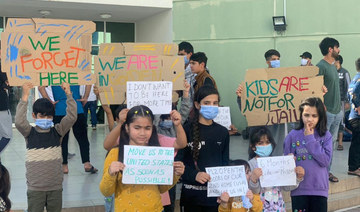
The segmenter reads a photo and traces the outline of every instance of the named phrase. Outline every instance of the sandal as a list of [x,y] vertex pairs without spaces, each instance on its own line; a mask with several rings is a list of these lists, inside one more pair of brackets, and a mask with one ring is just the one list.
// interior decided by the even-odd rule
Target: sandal
[[337,148],[338,152],[339,151],[345,150],[344,149],[343,145],[338,145]]
[[329,173],[329,181],[331,182],[335,182],[333,183],[339,182],[339,179],[336,177],[331,173]]
[[348,175],[354,175],[360,177],[360,169],[358,169],[354,171],[348,171]]
[[98,169],[97,169],[93,166],[92,165],[90,169],[86,169],[85,167],[85,172],[91,172],[89,173],[94,174],[98,172]]

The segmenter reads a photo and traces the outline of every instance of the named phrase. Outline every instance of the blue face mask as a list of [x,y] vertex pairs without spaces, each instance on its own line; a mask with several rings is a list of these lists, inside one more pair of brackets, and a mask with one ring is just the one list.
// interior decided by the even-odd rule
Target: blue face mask
[[159,128],[169,129],[173,127],[173,125],[172,120],[163,120],[165,121],[160,121],[159,126],[161,127]]
[[189,64],[189,58],[188,60],[187,55],[184,55],[184,59],[185,65]]
[[200,112],[200,113],[205,119],[209,120],[213,120],[218,114],[218,106],[213,106],[201,105]]
[[51,119],[35,119],[35,125],[45,130],[50,128],[50,127],[54,126],[53,120]]
[[258,156],[262,157],[266,157],[270,156],[270,153],[271,155],[273,148],[272,150],[272,146],[273,145],[269,144],[265,146],[256,146],[256,150],[255,152]]
[[272,68],[279,68],[280,66],[280,60],[273,60],[269,62],[271,63],[270,64]]

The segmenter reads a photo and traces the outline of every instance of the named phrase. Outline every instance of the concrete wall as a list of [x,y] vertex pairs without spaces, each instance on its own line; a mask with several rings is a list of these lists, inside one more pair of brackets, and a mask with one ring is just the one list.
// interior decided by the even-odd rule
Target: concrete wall
[[135,41],[138,42],[154,42],[163,43],[167,42],[171,43],[173,38],[172,31],[173,26],[172,21],[172,13],[171,9],[165,11],[146,18],[136,22],[135,25]]
[[[196,51],[204,51],[208,57],[208,66],[218,85],[221,97],[221,104],[231,106],[232,121],[239,128],[246,127],[246,121],[241,115],[236,103],[235,91],[238,85],[243,80],[246,69],[266,67],[264,56],[265,51],[271,48],[277,49],[281,54],[281,67],[300,65],[300,54],[305,51],[313,53],[313,63],[316,64],[322,57],[318,45],[325,36],[335,37],[340,43],[341,54],[344,59],[343,67],[350,71],[352,77],[355,73],[354,62],[360,55],[360,27],[358,23],[360,19],[359,4],[358,0],[334,0],[330,1],[324,0],[305,0],[301,1],[269,0],[173,0],[174,42],[178,43],[184,40],[191,42]],[[286,14],[287,30],[281,34],[274,32],[272,21],[272,16],[280,16]],[[284,2],[287,7],[284,11]]]

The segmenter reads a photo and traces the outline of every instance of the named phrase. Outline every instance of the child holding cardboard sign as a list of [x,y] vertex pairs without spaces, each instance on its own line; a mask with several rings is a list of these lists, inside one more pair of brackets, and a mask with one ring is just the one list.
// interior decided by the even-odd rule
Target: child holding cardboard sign
[[[244,196],[240,197],[234,197],[230,198],[228,193],[226,192],[222,193],[220,197],[218,199],[219,204],[220,202],[219,208],[219,212],[243,212],[247,211],[254,212],[258,212],[262,211],[263,205],[263,204],[260,199],[260,195],[258,194],[253,194],[251,190],[248,190],[247,194],[246,195],[246,199]],[[251,174],[251,171],[249,163],[245,160],[234,160],[229,163],[229,165],[236,166],[241,166],[241,165],[245,166],[246,179],[249,182]]]
[[292,211],[310,211],[327,212],[327,200],[329,187],[328,174],[327,168],[330,163],[332,152],[332,137],[330,133],[327,129],[326,110],[324,105],[320,98],[311,97],[304,100],[302,104],[299,106],[300,114],[300,125],[296,130],[292,130],[286,138],[284,144],[284,154],[293,154],[297,159],[296,164],[304,167],[306,171],[304,181],[300,183],[299,187],[291,192],[292,206]]
[[274,140],[269,130],[265,127],[256,127],[252,129],[250,134],[249,151],[249,162],[252,172],[249,183],[249,187],[254,194],[260,194],[261,199],[263,203],[264,212],[270,212],[274,211],[285,212],[285,203],[282,194],[281,190],[287,190],[285,191],[296,189],[299,184],[303,179],[304,174],[304,170],[301,166],[295,167],[296,179],[296,186],[266,187],[266,188],[261,186],[259,179],[263,174],[262,170],[257,163],[257,158],[262,157],[269,157],[273,152],[276,145]]
[[163,210],[160,194],[165,192],[175,185],[180,177],[183,173],[185,168],[182,162],[174,162],[174,173],[173,184],[169,186],[161,185],[127,185],[122,183],[122,172],[125,167],[123,163],[124,145],[151,146],[160,146],[159,141],[153,121],[154,117],[151,110],[147,106],[140,105],[132,108],[127,112],[126,119],[124,123],[121,126],[120,142],[119,147],[111,149],[105,161],[103,176],[100,185],[100,190],[104,196],[109,196],[115,192],[115,211],[118,211],[126,209],[132,210],[136,209],[140,211],[154,211],[159,212]]
[[62,88],[65,92],[67,98],[66,103],[67,107],[66,112],[66,116],[62,119],[60,123],[54,125],[53,120],[55,113],[55,108],[51,102],[45,98],[41,98],[35,101],[33,105],[33,111],[32,115],[35,120],[35,127],[31,126],[26,118],[29,93],[33,86],[31,83],[27,82],[23,84],[23,92],[22,97],[16,109],[15,125],[19,132],[25,137],[26,143],[26,163],[25,161],[27,184],[28,188],[27,192],[28,204],[28,211],[37,212],[43,212],[45,206],[48,212],[60,212],[62,208],[62,183],[63,179],[61,149],[61,145],[63,138],[76,121],[77,117],[77,108],[75,100],[73,99],[69,84],[63,83]]

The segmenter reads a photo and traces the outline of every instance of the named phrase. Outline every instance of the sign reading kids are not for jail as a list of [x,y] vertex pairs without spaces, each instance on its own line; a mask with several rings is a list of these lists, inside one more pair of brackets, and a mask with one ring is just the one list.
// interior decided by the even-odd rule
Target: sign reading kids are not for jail
[[323,76],[316,76],[318,73],[318,67],[314,66],[302,66],[300,67],[274,68],[266,69],[259,69],[247,70],[245,77],[245,81],[242,83],[243,89],[241,100],[241,111],[246,117],[249,126],[269,125],[294,122],[300,120],[298,108],[301,103],[301,101],[308,97],[316,97],[323,98],[322,88],[323,84]]
[[127,184],[147,184],[168,185],[172,185],[173,181],[173,172],[174,152],[174,148],[168,147],[156,147],[144,146],[124,145],[124,158],[123,163],[125,164],[125,168],[123,172],[122,183]]
[[183,90],[184,82],[184,57],[177,56],[178,50],[178,44],[144,43],[111,43],[109,44],[101,44],[99,50],[99,55],[95,57],[94,63],[95,69],[95,73],[97,77],[97,84],[99,91],[101,101],[105,104],[123,104],[128,100],[125,94],[127,81],[171,81],[173,84],[173,90]]
[[91,73],[91,35],[95,30],[95,24],[90,21],[80,21],[53,19],[33,19],[9,18],[7,24],[6,29],[1,35],[1,41],[2,47],[1,51],[2,59],[2,70],[7,72],[7,75],[10,85],[15,86],[21,85],[25,82],[31,82],[35,85],[43,86],[46,85],[59,85],[65,82],[72,84],[94,84],[96,79]]

